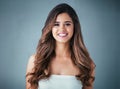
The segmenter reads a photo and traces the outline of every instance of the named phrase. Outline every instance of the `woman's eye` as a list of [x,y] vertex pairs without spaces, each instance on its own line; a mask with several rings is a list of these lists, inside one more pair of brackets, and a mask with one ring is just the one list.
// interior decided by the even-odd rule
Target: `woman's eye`
[[64,24],[67,26],[68,26],[72,25],[69,23]]
[[54,26],[59,26],[59,24],[57,23],[55,23]]

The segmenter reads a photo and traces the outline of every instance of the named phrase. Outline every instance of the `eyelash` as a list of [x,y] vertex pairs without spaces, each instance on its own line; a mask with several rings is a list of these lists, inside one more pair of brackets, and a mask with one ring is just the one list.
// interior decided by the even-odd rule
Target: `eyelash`
[[64,24],[67,26],[68,26],[72,25],[69,23]]
[[57,23],[55,23],[54,26],[59,26],[59,24]]
[[[70,23],[66,23],[65,26],[70,26],[71,24]],[[59,23],[55,23],[54,26],[59,26]]]

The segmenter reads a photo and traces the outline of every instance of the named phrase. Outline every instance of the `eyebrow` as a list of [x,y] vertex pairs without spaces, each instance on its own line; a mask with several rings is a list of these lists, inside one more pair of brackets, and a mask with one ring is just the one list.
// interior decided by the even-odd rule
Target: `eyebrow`
[[[65,21],[65,23],[72,23],[72,21]],[[59,21],[55,21],[55,23],[61,23]]]

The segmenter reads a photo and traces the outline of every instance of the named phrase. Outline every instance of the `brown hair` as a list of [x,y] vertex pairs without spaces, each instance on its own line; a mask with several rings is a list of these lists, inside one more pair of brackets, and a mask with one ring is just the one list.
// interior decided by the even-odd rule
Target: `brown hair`
[[72,37],[70,42],[71,52],[72,53],[71,58],[73,62],[79,69],[81,74],[80,75],[76,75],[77,79],[81,80],[83,87],[86,86],[90,86],[91,84],[90,79],[94,80],[94,76],[92,76],[92,73],[94,69],[95,65],[91,58],[90,57],[86,47],[85,46],[83,40],[80,24],[78,17],[75,11],[72,7],[67,4],[63,3],[64,4],[60,4],[53,8],[49,14],[45,23],[45,25],[42,30],[42,35],[40,39],[37,47],[35,59],[34,63],[35,67],[34,68],[34,72],[32,73],[28,73],[27,76],[29,75],[33,75],[32,76],[28,81],[30,84],[35,86],[38,87],[38,81],[42,79],[49,78],[50,74],[51,74],[49,68],[49,64],[53,56],[55,56],[55,41],[52,35],[52,30],[51,30],[53,26],[57,16],[62,13],[66,13],[72,18],[74,25],[74,32],[73,37]]

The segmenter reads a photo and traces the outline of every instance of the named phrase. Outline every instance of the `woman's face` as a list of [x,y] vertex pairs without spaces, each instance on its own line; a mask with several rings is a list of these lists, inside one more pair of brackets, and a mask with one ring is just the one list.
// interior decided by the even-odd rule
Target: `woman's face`
[[56,41],[56,42],[65,43],[69,42],[73,35],[74,31],[74,27],[73,22],[70,16],[66,13],[62,13],[58,15],[55,22],[53,27],[52,28],[52,34],[54,38]]

